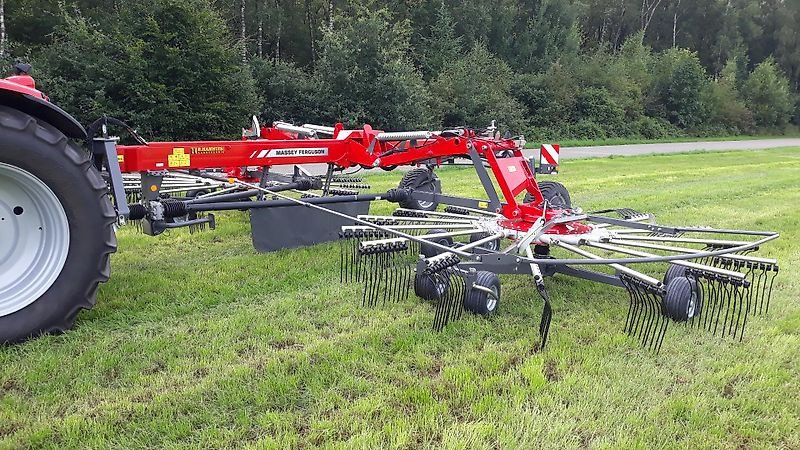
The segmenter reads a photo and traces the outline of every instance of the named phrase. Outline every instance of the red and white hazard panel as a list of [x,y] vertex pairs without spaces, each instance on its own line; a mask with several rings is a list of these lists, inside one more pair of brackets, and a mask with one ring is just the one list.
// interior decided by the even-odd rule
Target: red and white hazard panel
[[540,165],[548,165],[557,166],[559,163],[559,158],[560,146],[557,144],[542,144],[540,150]]

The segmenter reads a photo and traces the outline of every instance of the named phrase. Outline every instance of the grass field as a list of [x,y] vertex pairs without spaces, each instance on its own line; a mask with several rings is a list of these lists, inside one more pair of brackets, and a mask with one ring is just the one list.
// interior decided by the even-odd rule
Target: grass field
[[[548,348],[536,354],[541,304],[528,278],[504,277],[501,311],[490,320],[469,316],[438,333],[430,331],[431,307],[416,299],[373,309],[359,307],[359,286],[338,284],[337,244],[259,255],[251,248],[245,214],[222,214],[218,231],[192,235],[180,230],[154,239],[122,229],[112,280],[101,288],[97,308],[81,315],[73,332],[0,349],[0,448],[449,448],[690,448],[695,449],[800,448],[800,285],[797,275],[800,264],[800,148],[765,151],[713,153],[565,161],[558,179],[571,189],[574,202],[585,209],[626,206],[658,214],[661,222],[779,230],[783,236],[760,253],[782,261],[769,316],[750,319],[743,343],[717,339],[702,331],[671,325],[659,356],[643,350],[621,331],[628,302],[622,290],[560,276],[546,280],[556,309]],[[452,168],[440,172],[446,192],[476,195],[478,185],[471,170]],[[395,185],[400,175],[388,172],[369,179],[377,190]]]
[[[702,137],[671,137],[654,139],[634,138],[627,138],[623,137],[599,139],[550,139],[550,141],[559,143],[563,148],[570,147],[599,146],[610,145],[640,144],[659,143],[703,142],[718,141],[733,141],[756,140],[796,138],[800,136],[797,132],[789,132],[782,135],[744,135],[724,136]],[[538,148],[539,144],[533,142],[528,144],[528,148]]]

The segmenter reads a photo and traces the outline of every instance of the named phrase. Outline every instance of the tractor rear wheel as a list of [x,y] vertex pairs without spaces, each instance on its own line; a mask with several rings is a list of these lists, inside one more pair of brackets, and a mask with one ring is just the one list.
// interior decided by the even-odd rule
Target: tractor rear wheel
[[78,149],[60,132],[53,127],[15,109],[0,106],[0,237],[0,343],[18,342],[45,333],[62,332],[71,328],[79,311],[93,307],[98,284],[107,280],[110,274],[110,255],[117,248],[114,227],[116,214],[109,200],[107,185],[90,161],[88,153]]

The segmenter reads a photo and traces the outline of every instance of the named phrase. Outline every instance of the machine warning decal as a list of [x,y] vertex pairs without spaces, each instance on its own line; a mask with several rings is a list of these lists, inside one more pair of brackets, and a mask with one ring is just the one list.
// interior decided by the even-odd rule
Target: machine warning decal
[[189,167],[191,164],[191,155],[186,153],[184,148],[173,148],[173,153],[168,156],[168,167]]
[[124,155],[119,154],[117,155],[118,161],[118,163],[124,163]]
[[225,147],[221,146],[211,146],[207,147],[191,147],[191,154],[225,154]]
[[250,158],[265,158],[288,157],[307,157],[328,156],[328,148],[318,147],[320,148],[291,148],[266,150],[257,151],[252,154]]

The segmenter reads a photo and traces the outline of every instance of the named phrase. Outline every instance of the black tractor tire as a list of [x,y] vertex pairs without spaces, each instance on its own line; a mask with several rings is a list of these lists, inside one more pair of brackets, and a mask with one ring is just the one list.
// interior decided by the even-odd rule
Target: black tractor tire
[[478,271],[476,275],[475,285],[491,289],[496,293],[496,298],[492,298],[487,292],[473,288],[468,291],[464,298],[464,308],[469,311],[479,315],[486,316],[491,314],[496,311],[500,303],[501,285],[498,277],[496,273],[485,271]]
[[[43,293],[25,306],[0,317],[0,344],[19,342],[42,334],[63,332],[71,328],[79,312],[94,307],[98,285],[108,280],[110,275],[110,255],[116,250],[117,244],[114,228],[116,213],[109,199],[107,186],[97,169],[90,163],[89,153],[78,148],[54,127],[12,108],[0,106],[0,164],[6,165],[7,171],[23,171],[37,179],[52,192],[49,197],[63,206],[63,212],[54,213],[61,220],[65,215],[69,226],[63,225],[62,230],[68,230],[68,244],[64,245],[65,262],[57,274],[51,274],[55,281],[42,285]],[[11,247],[8,257],[19,256],[21,250],[17,247]],[[3,202],[2,187],[0,182],[0,215],[4,215],[2,207]],[[13,181],[6,186],[14,188]],[[14,289],[13,283],[7,288]]]
[[[428,244],[422,243],[420,246],[420,253],[427,258],[429,258],[440,254],[445,251]],[[454,244],[453,237],[440,237],[438,238],[429,239],[429,240],[438,244],[450,247]],[[447,230],[441,229],[432,229],[428,231],[427,230],[426,235],[436,234],[447,233]],[[420,237],[424,237],[424,235]]]
[[699,315],[702,308],[702,292],[694,278],[684,277],[674,277],[666,286],[666,291],[662,301],[662,310],[664,314],[671,319],[678,322],[684,322]]
[[[570,195],[566,187],[561,183],[553,181],[541,181],[537,183],[542,195],[547,202],[549,208],[560,209],[570,209],[572,208]],[[524,200],[525,203],[529,203],[534,201],[533,197],[530,193],[526,193]]]
[[[417,191],[423,191],[440,194],[441,188],[438,177],[428,169],[424,168],[415,168],[405,173],[398,187],[401,189],[409,189]],[[399,204],[402,208],[426,211],[434,211],[438,206],[438,202],[431,201],[411,200],[399,202]]]
[[416,295],[422,299],[431,301],[441,299],[446,293],[449,288],[449,276],[443,276],[420,273],[416,273],[414,281],[414,290]]
[[[477,251],[483,250],[484,253],[489,252],[499,252],[501,245],[501,239],[496,239],[482,245],[476,248]],[[485,233],[474,233],[470,235],[469,242],[472,243],[489,237],[489,234]]]

